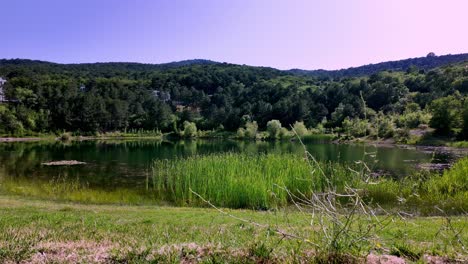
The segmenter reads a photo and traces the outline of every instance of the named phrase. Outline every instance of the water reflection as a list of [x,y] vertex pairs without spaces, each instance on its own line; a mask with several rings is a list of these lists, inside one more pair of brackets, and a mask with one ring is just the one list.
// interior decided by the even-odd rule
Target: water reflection
[[[167,159],[212,153],[227,152],[260,153],[295,153],[300,154],[304,152],[303,146],[297,142],[284,141],[278,142],[266,142],[223,140],[197,140],[175,141],[140,140],[107,140],[103,141],[88,141],[64,143],[58,142],[16,142],[0,144],[0,177],[40,179],[47,180],[58,178],[77,179],[81,182],[85,182],[90,186],[110,188],[135,186],[145,187],[153,159]],[[416,163],[446,162],[454,158],[450,153],[441,153],[436,150],[426,152],[413,149],[364,145],[355,145],[337,144],[321,141],[311,141],[306,143],[307,150],[319,160],[323,160],[343,162],[353,162],[364,160],[376,170],[382,170],[398,177],[410,173]],[[86,165],[67,167],[53,167],[41,165],[41,163],[58,160],[76,160],[86,162]]]

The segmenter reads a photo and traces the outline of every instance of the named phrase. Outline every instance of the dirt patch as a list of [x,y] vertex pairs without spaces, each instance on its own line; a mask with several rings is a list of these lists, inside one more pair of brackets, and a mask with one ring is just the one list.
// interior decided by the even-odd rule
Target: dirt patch
[[405,260],[399,257],[390,255],[376,255],[371,253],[371,254],[368,255],[366,261],[367,264],[405,264],[406,262]]
[[14,138],[10,137],[2,138],[0,136],[0,142],[19,142],[34,141],[38,141],[43,140],[40,138],[32,138],[34,137],[28,138]]
[[22,263],[64,263],[107,263],[109,260],[111,250],[115,247],[111,244],[106,242],[102,243],[99,243],[87,241],[68,241],[66,242],[41,242],[35,247],[36,253],[32,255],[30,259]]
[[417,169],[428,170],[441,171],[443,170],[451,167],[451,164],[445,163],[420,163],[422,164],[417,164],[416,167]]
[[74,160],[63,160],[61,161],[56,161],[41,163],[42,165],[49,166],[66,166],[81,165],[86,164],[86,162],[82,162]]

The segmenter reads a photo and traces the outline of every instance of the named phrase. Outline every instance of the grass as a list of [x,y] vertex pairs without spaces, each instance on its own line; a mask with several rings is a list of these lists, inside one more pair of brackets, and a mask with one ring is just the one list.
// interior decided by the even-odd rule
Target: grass
[[21,196],[37,198],[46,200],[65,201],[87,204],[104,204],[137,205],[146,205],[165,204],[161,201],[156,199],[153,192],[145,190],[140,190],[133,188],[116,188],[107,190],[96,188],[91,188],[85,184],[83,184],[76,180],[64,178],[51,181],[47,181],[19,178],[5,178],[0,180],[0,194],[17,195]]
[[400,180],[384,179],[377,180],[375,184],[360,185],[366,190],[368,199],[372,199],[377,204],[398,207],[412,211],[422,215],[441,214],[468,214],[468,156],[457,161],[451,169],[445,170],[442,174],[423,172],[405,178]]
[[323,191],[329,182],[340,193],[345,185],[361,189],[366,201],[392,209],[427,215],[441,214],[440,209],[449,214],[465,214],[468,206],[468,158],[462,159],[455,164],[451,170],[446,170],[441,177],[438,173],[424,172],[408,176],[399,180],[384,178],[367,178],[367,174],[362,172],[363,167],[342,165],[337,163],[315,163],[309,164],[303,157],[290,154],[268,154],[252,155],[227,153],[170,160],[156,161],[153,167],[153,189],[160,200],[169,201],[180,206],[198,206],[204,204],[191,192],[194,191],[217,206],[235,208],[268,209],[276,208],[290,204],[291,200],[284,188],[288,190],[294,195],[309,197],[315,191]]
[[462,148],[468,148],[468,141],[458,141],[454,142],[450,142],[446,144],[451,147]]
[[[303,241],[286,239],[271,232],[271,228],[280,228],[286,230],[294,230],[305,235],[310,234],[313,227],[308,224],[308,216],[286,208],[276,212],[241,210],[226,210],[233,215],[265,224],[266,228],[257,228],[232,218],[220,215],[216,210],[205,208],[99,205],[85,205],[29,199],[16,196],[0,196],[0,262],[15,262],[39,260],[46,260],[50,262],[91,262],[95,260],[126,263],[154,263],[158,262],[171,263],[183,261],[198,261],[204,263],[272,263],[313,262],[318,252],[313,251],[311,246]],[[378,232],[376,238],[368,242],[367,246],[357,257],[363,259],[370,251],[380,255],[389,251],[413,259],[420,258],[425,254],[449,256],[454,259],[466,259],[466,255],[444,228],[446,219],[439,217],[418,217],[406,219],[396,219],[386,228]],[[453,217],[450,222],[455,230],[460,230],[468,225],[467,217]],[[461,238],[466,244],[468,240],[468,232],[460,232]]]
[[[321,163],[320,168],[315,165],[311,168],[308,162],[301,156],[290,154],[265,154],[255,155],[227,153],[168,160],[157,160],[153,166],[153,190],[161,200],[170,201],[179,206],[193,206],[204,204],[191,192],[193,191],[221,207],[260,209],[269,209],[288,204],[289,196],[283,189],[291,190],[295,194],[309,195],[314,191],[322,191],[328,180],[339,188],[343,188],[346,182],[352,182],[355,177],[354,173],[344,166],[336,163]],[[327,177],[323,177],[322,170]]]

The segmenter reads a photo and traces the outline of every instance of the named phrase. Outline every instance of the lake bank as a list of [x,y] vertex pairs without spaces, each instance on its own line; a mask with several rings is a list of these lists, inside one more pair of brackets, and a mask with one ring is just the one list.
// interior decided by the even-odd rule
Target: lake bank
[[[313,232],[306,216],[300,213],[287,211],[272,212],[243,210],[224,210],[237,217],[266,225],[261,228],[221,214],[214,209],[143,206],[91,205],[47,201],[0,195],[0,249],[0,261],[5,262],[37,261],[86,262],[106,263],[111,262],[137,262],[141,263],[162,262],[231,262],[244,262],[290,263],[296,261],[313,262],[318,253],[315,248],[306,242],[275,234],[272,230],[278,229],[305,234]],[[371,253],[376,256],[387,254],[399,255],[408,261],[427,260],[429,254],[447,257],[452,260],[466,261],[467,254],[462,252],[446,231],[441,231],[447,220],[442,217],[413,217],[415,218],[396,219],[385,228],[377,233],[375,239],[369,242],[359,254],[350,250],[345,252],[362,261]],[[451,224],[457,230],[467,225],[467,216],[451,218]],[[464,242],[468,241],[468,233],[462,231],[461,236]]]

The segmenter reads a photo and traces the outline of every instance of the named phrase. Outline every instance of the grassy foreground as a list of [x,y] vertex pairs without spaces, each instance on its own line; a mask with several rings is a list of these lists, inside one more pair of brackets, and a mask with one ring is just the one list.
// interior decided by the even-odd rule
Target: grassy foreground
[[[32,200],[15,196],[0,196],[0,263],[10,262],[14,263],[23,261],[41,263],[48,262],[91,263],[95,262],[120,263],[194,262],[215,263],[242,263],[275,262],[282,263],[319,261],[317,249],[304,240],[286,238],[271,231],[276,229],[301,233],[306,236],[314,228],[307,224],[308,217],[295,211],[264,212],[244,210],[227,210],[235,216],[264,224],[267,227],[258,227],[221,214],[215,209],[166,207],[99,205],[86,205],[38,200]],[[348,252],[363,261],[367,254],[395,254],[413,261],[423,260],[426,254],[447,256],[452,259],[466,260],[466,255],[448,228],[447,219],[436,217],[425,218],[418,217],[407,219],[395,219],[384,229],[378,232],[373,240],[368,241],[360,252]],[[468,229],[467,217],[455,217],[450,219],[450,226],[456,230]],[[468,240],[468,232],[460,232],[460,238],[465,244]],[[312,242],[317,242],[311,237]]]

